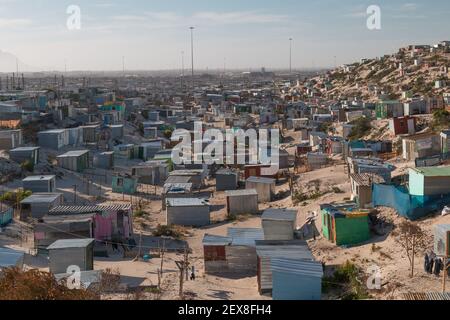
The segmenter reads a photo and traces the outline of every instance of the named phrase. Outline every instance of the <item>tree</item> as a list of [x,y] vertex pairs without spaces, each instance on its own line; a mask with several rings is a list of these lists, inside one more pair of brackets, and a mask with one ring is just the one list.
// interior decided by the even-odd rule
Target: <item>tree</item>
[[411,277],[414,277],[414,261],[417,250],[422,249],[426,247],[425,238],[426,234],[420,227],[420,226],[412,222],[408,221],[403,221],[399,226],[399,238],[398,240],[401,246],[405,249],[408,259],[410,263]]
[[368,134],[371,128],[370,120],[364,117],[361,117],[349,123],[354,126],[353,127],[348,137],[348,139],[353,140],[357,140]]
[[447,128],[450,124],[450,113],[444,109],[440,109],[433,112],[433,120],[432,125],[433,129],[438,130],[442,129],[443,128]]
[[100,299],[99,295],[92,291],[85,289],[69,289],[65,284],[65,280],[57,281],[51,273],[43,272],[35,269],[26,271],[23,271],[17,268],[8,268],[2,270],[0,274],[0,300],[96,300]]

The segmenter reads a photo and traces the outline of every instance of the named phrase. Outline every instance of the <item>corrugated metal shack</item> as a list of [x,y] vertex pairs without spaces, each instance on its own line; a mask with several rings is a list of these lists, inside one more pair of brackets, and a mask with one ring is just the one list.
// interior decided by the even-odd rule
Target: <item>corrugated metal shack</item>
[[258,203],[258,192],[254,189],[247,189],[243,190],[233,190],[225,192],[227,201],[227,211],[228,215],[251,214],[255,214],[259,212]]
[[16,267],[20,269],[24,268],[23,267],[24,258],[24,254],[23,252],[11,249],[10,248],[0,247],[0,270],[6,268]]
[[239,177],[238,172],[234,171],[235,170],[227,169],[224,168],[219,170],[216,173],[216,191],[235,190],[237,190]]
[[262,219],[262,225],[264,233],[265,240],[294,240],[294,232],[297,226],[297,215],[298,211],[295,209],[268,209],[263,212]]
[[312,261],[286,258],[271,258],[272,280],[273,285],[272,296],[274,300],[321,300],[321,291],[323,272],[323,268],[321,263]]
[[49,268],[51,273],[55,274],[66,273],[70,273],[69,266],[76,266],[80,268],[80,271],[89,271],[94,269],[94,252],[93,254],[95,239],[67,239],[65,240],[57,240],[47,248],[49,255]]
[[255,189],[258,194],[258,202],[261,203],[271,202],[273,197],[275,193],[276,180],[275,179],[260,177],[249,177],[246,181],[246,189]]
[[56,176],[54,175],[43,175],[41,176],[30,176],[22,180],[22,185],[24,190],[28,190],[33,192],[34,193],[51,193],[55,192],[56,188]]
[[372,201],[372,187],[373,183],[383,183],[385,179],[375,174],[370,174],[366,173],[362,174],[352,173],[354,174],[350,174],[350,178],[352,191],[352,196],[351,200],[356,202],[359,208],[365,208],[371,205]]
[[64,147],[65,146],[69,145],[69,132],[65,129],[56,129],[52,130],[42,131],[38,133],[38,138],[39,146],[46,148],[48,148],[54,150],[58,150]]
[[294,240],[286,241],[282,240],[276,241],[262,240],[264,241],[256,241],[256,248],[258,260],[258,270],[257,274],[258,288],[260,294],[272,294],[272,278],[271,259],[282,258],[286,258],[302,260],[314,261],[314,258],[306,242],[301,240]]
[[9,150],[14,149],[20,147],[21,144],[22,146],[22,130],[20,129],[18,130],[0,130],[0,150]]
[[226,257],[226,252],[225,248],[231,244],[232,240],[231,238],[227,237],[205,234],[203,241],[204,255],[204,259],[205,273],[210,274],[220,273],[228,271],[228,265]]
[[226,255],[229,271],[234,272],[256,274],[257,268],[256,241],[264,239],[264,234],[262,229],[252,228],[228,228],[228,235],[232,240],[231,245],[226,247]]
[[57,157],[58,164],[60,167],[71,171],[80,172],[90,167],[90,158],[89,154],[90,154],[89,150],[79,150],[77,151],[70,151],[64,154]]
[[177,170],[173,171],[169,174],[169,178],[172,177],[189,177],[194,189],[199,189],[203,186],[204,182],[205,175],[205,171],[201,169],[193,169],[189,170]]
[[93,161],[94,163],[94,167],[108,170],[114,168],[114,151],[110,151],[108,152],[103,152],[95,156]]
[[228,228],[228,233],[227,237],[205,234],[203,241],[205,265],[205,272],[210,274],[231,273],[238,273],[244,276],[251,274],[256,274],[257,266],[256,245],[256,241],[265,239],[262,229],[250,228]]
[[203,199],[195,198],[167,198],[166,203],[166,225],[177,225],[199,227],[211,224],[210,223],[210,207],[209,202]]
[[133,218],[132,209],[130,204],[114,204],[106,205],[74,206],[61,206],[53,208],[48,214],[43,217],[43,222],[36,225],[34,232],[35,243],[38,249],[45,248],[56,240],[65,239],[71,239],[76,235],[87,238],[94,238],[99,241],[114,240],[120,241],[130,239],[133,235]]
[[18,147],[20,148],[13,149],[9,151],[10,157],[10,159],[18,163],[22,163],[26,161],[30,161],[33,165],[35,165],[39,163],[39,155],[40,147]]
[[126,174],[117,174],[112,177],[112,191],[116,193],[126,194],[131,195],[136,193],[138,185],[138,180],[136,177]]
[[62,205],[64,199],[63,194],[57,193],[35,193],[20,202],[20,220],[24,221],[29,218],[38,219],[42,218],[45,215],[54,207]]
[[[193,198],[192,193],[193,187],[191,182],[186,183],[182,182],[178,183],[177,182],[169,183],[166,182],[164,185],[162,195],[162,209],[165,210],[166,208],[166,199],[169,198]],[[187,180],[190,181],[190,179]]]

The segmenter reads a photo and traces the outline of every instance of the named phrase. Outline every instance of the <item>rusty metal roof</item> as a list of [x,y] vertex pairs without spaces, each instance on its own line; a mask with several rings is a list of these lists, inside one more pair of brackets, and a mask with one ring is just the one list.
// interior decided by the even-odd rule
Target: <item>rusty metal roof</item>
[[122,210],[124,211],[131,210],[131,204],[112,204],[110,205],[98,205],[76,206],[58,206],[50,210],[48,214],[51,215],[69,215],[93,213],[97,212],[106,211],[117,211]]
[[403,293],[402,295],[404,299],[404,300],[423,301],[435,300],[436,301],[445,301],[449,300],[450,302],[450,292],[445,293],[433,292],[427,293],[411,292],[409,293]]

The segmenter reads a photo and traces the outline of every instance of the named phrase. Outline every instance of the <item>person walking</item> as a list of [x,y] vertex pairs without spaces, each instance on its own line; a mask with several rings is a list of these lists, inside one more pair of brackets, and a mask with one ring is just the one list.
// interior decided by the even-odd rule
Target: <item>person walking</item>
[[191,271],[191,276],[190,280],[193,281],[195,281],[196,276],[195,273],[195,266],[192,266]]

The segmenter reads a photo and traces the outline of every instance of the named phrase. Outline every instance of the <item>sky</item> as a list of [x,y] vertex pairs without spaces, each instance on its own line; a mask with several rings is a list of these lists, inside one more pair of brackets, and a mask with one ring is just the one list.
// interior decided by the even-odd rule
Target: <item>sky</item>
[[[450,1],[445,0],[289,0],[71,0],[0,0],[0,50],[12,53],[20,59],[23,69],[25,65],[46,70],[88,70],[122,70],[122,56],[127,70],[161,70],[181,68],[183,52],[186,69],[191,66],[190,26],[194,26],[194,64],[197,69],[229,69],[234,68],[254,70],[263,67],[267,69],[287,69],[289,65],[289,38],[292,38],[292,68],[329,67],[395,52],[398,48],[410,44],[433,44],[443,40],[450,40]],[[367,7],[375,4],[381,8],[381,30],[371,30],[367,28]],[[80,9],[81,28],[77,31],[67,28],[68,13],[67,8],[71,5],[77,5]]]

